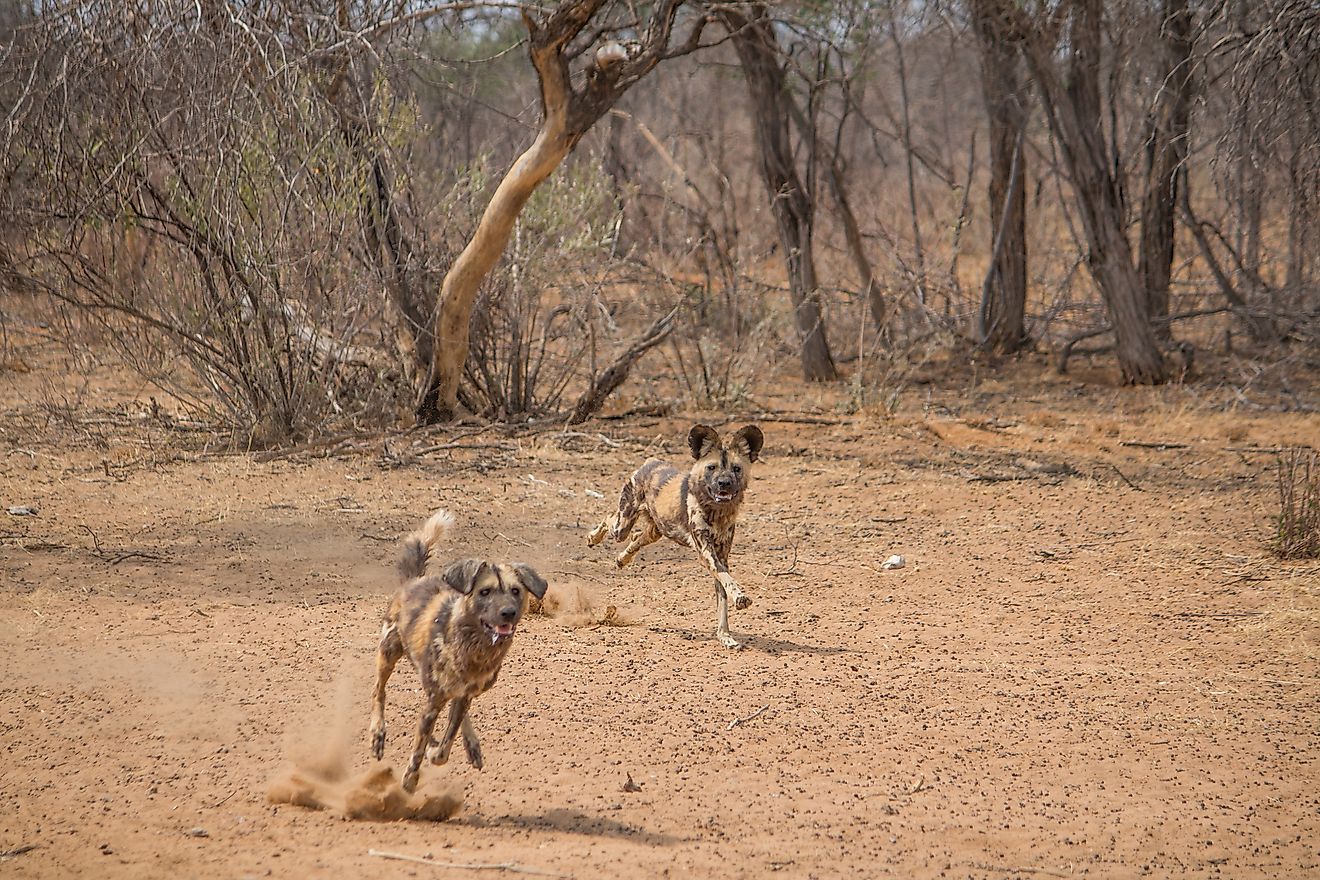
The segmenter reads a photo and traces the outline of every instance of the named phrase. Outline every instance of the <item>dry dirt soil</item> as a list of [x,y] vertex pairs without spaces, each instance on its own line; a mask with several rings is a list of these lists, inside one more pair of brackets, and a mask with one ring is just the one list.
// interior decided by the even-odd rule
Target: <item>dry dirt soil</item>
[[[1277,391],[1211,379],[1157,390],[1116,388],[1100,372],[1061,378],[1031,359],[1011,368],[1012,382],[960,367],[908,387],[895,414],[848,413],[843,392],[792,384],[735,412],[695,410],[595,422],[578,431],[468,426],[334,440],[272,455],[227,451],[223,437],[149,404],[150,391],[108,365],[82,372],[38,344],[16,346],[0,375],[0,501],[35,515],[0,514],[0,869],[6,877],[468,877],[493,864],[562,877],[1320,877],[1320,562],[1277,562],[1267,548],[1276,499],[1274,447],[1320,439],[1313,383]],[[395,541],[439,506],[455,511],[460,529],[439,554],[526,560],[540,569],[569,610],[524,621],[497,686],[474,705],[487,762],[479,773],[461,759],[422,771],[426,792],[461,792],[463,805],[448,821],[363,821],[267,799],[291,768],[331,764],[351,775],[371,769],[365,730],[378,622],[392,588]],[[689,551],[659,543],[617,572],[609,548],[586,548],[585,532],[612,507],[622,477],[651,453],[683,459],[685,430],[695,420],[734,425],[757,418],[768,440],[739,524],[733,569],[755,604],[732,618],[745,649],[731,652],[715,642],[712,582]],[[388,765],[401,766],[421,697],[415,673],[402,665],[390,685]],[[905,569],[881,571],[891,553],[906,556]],[[438,866],[381,857],[381,852],[433,860]]]

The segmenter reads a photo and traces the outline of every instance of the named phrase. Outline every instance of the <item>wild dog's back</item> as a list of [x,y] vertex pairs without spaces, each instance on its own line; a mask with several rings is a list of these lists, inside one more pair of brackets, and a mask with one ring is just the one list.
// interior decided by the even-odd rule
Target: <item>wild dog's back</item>
[[687,503],[689,474],[664,461],[652,458],[642,465],[629,480],[641,508],[645,510],[662,534],[681,543],[687,543],[686,538],[688,516]]

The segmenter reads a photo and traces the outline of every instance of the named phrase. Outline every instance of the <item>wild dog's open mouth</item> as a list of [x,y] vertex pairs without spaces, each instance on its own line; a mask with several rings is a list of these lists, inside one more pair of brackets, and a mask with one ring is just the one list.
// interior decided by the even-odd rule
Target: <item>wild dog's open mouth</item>
[[504,623],[493,626],[483,621],[483,625],[488,636],[490,637],[492,645],[496,644],[502,638],[507,638],[513,635],[515,631],[516,625],[512,623]]
[[711,494],[713,502],[722,504],[730,502],[734,497],[734,493],[722,493],[714,490]]

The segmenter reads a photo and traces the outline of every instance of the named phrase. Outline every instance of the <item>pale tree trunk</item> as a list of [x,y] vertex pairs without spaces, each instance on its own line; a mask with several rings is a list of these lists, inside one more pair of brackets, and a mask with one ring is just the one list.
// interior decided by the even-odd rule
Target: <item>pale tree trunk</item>
[[[654,6],[639,50],[627,53],[615,42],[602,46],[589,66],[585,84],[576,90],[570,81],[568,46],[591,22],[605,0],[566,0],[545,18],[536,18],[525,7],[523,17],[529,31],[529,53],[540,82],[543,116],[540,133],[501,180],[472,237],[443,279],[434,327],[434,353],[429,373],[419,387],[415,410],[418,422],[429,423],[451,420],[456,412],[459,383],[468,352],[471,315],[480,285],[502,255],[519,213],[538,185],[554,171],[601,115],[633,84],[665,58],[674,21],[682,0],[666,0]],[[704,21],[697,22],[683,47],[668,54],[688,52],[697,46]]]
[[1027,115],[1017,53],[1007,38],[1005,24],[995,0],[971,0],[972,21],[980,49],[982,68],[982,89],[988,117],[991,144],[989,194],[991,229],[991,261],[982,295],[978,329],[981,345],[999,354],[1012,354],[1028,342],[1025,331],[1025,312],[1027,281],[1027,254],[1025,188],[1026,172],[1024,138]]
[[1160,384],[1168,380],[1169,373],[1148,318],[1145,293],[1124,228],[1122,203],[1109,164],[1102,131],[1099,80],[1102,0],[1073,0],[1067,8],[1070,15],[1066,72],[1060,72],[1056,59],[1057,45],[1053,35],[1042,33],[1014,4],[1004,4],[1016,16],[1015,29],[1024,36],[1023,51],[1049,113],[1050,125],[1059,143],[1070,175],[1089,248],[1088,265],[1107,307],[1115,338],[1115,352],[1124,381],[1130,384]]
[[768,192],[779,235],[801,346],[801,356],[804,378],[813,381],[832,381],[838,377],[823,321],[813,251],[813,207],[796,169],[790,134],[787,85],[780,59],[778,42],[763,4],[754,4],[746,16],[729,8],[719,13],[732,36],[749,91],[763,179]]
[[1160,339],[1170,341],[1172,337],[1167,319],[1169,312],[1169,295],[1174,249],[1175,217],[1181,168],[1187,157],[1191,90],[1191,17],[1186,0],[1164,0],[1161,4],[1161,64],[1157,72],[1159,83],[1148,124],[1146,167],[1146,190],[1141,214],[1140,271],[1147,294],[1147,312]]

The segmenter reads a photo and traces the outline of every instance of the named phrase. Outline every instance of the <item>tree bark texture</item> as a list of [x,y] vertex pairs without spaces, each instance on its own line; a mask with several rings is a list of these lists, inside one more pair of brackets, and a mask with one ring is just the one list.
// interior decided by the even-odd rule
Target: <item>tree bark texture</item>
[[1170,323],[1155,320],[1169,316],[1169,295],[1174,249],[1175,220],[1180,176],[1178,172],[1187,159],[1190,102],[1192,85],[1191,68],[1191,18],[1187,0],[1162,0],[1159,81],[1148,124],[1146,148],[1146,189],[1141,215],[1140,270],[1147,296],[1147,311],[1158,337],[1166,341],[1171,340]]
[[1131,384],[1162,384],[1170,377],[1148,316],[1144,285],[1134,263],[1131,246],[1125,234],[1122,203],[1107,158],[1102,129],[1099,78],[1103,0],[1071,0],[1066,69],[1061,72],[1056,61],[1056,40],[1042,32],[1018,9],[1016,29],[1025,36],[1022,50],[1048,110],[1051,127],[1060,145],[1071,179],[1089,248],[1088,265],[1106,305],[1115,338],[1115,352],[1124,382]]
[[1019,75],[1019,57],[1007,37],[1007,31],[996,0],[971,0],[972,19],[980,50],[983,95],[989,122],[990,142],[990,179],[988,187],[990,210],[992,259],[980,309],[978,329],[982,346],[1000,354],[1011,354],[1026,345],[1025,320],[1027,281],[1026,203],[1025,194],[1026,160],[1022,136],[1027,120],[1025,85]]
[[832,381],[838,377],[824,325],[813,254],[813,207],[797,171],[790,134],[786,76],[781,65],[778,41],[764,5],[756,4],[745,15],[729,8],[720,13],[731,34],[747,84],[751,102],[762,173],[779,234],[801,346],[801,356],[804,378],[813,381]]

